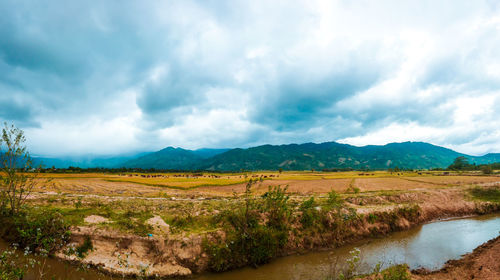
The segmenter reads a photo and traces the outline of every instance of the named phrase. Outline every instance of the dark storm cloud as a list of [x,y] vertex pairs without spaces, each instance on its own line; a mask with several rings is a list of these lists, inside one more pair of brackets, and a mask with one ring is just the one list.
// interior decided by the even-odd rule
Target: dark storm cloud
[[[247,146],[256,144],[340,140],[361,144],[402,140],[427,140],[437,144],[449,144],[467,151],[481,152],[499,149],[498,108],[500,84],[500,44],[498,6],[490,1],[425,1],[420,3],[400,1],[364,2],[324,1],[145,1],[109,2],[95,1],[73,2],[55,1],[3,1],[0,5],[0,99],[0,119],[16,123],[26,129],[37,152],[84,153],[97,148],[96,153],[151,149],[172,145],[190,148]],[[386,132],[392,127],[410,127],[410,133],[391,134]],[[59,142],[75,143],[64,152],[57,148]],[[479,142],[481,149],[472,148]]]

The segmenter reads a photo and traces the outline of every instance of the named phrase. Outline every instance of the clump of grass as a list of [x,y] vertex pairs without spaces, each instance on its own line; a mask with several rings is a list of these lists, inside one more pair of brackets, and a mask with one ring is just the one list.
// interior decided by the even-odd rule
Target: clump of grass
[[500,203],[500,187],[498,186],[483,188],[476,186],[470,190],[470,194],[476,199],[478,199],[484,201],[495,202]]
[[410,280],[411,278],[410,274],[408,271],[408,265],[404,264],[399,264],[401,265],[395,265],[388,268],[382,271],[381,275],[377,275],[375,279],[380,280]]
[[80,258],[84,258],[88,253],[88,252],[93,250],[93,245],[90,237],[88,236],[86,236],[82,245],[78,246],[76,249],[76,255]]

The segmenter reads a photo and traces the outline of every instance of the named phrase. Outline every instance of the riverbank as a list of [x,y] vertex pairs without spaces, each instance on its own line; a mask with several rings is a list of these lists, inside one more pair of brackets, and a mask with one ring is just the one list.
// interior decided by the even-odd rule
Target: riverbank
[[[63,219],[70,228],[71,234],[53,254],[56,258],[82,266],[96,267],[107,273],[122,276],[149,276],[170,277],[194,275],[209,272],[219,272],[263,264],[280,257],[327,250],[375,237],[381,237],[393,232],[404,231],[435,220],[492,213],[500,210],[500,176],[446,176],[411,172],[394,174],[381,172],[367,174],[350,172],[339,174],[314,174],[315,180],[300,174],[283,186],[284,180],[294,174],[269,174],[251,175],[253,183],[244,185],[199,186],[182,189],[160,186],[138,185],[134,183],[111,182],[97,178],[54,178],[52,187],[38,189],[28,198],[26,210],[34,230],[38,227],[35,222],[48,213]],[[185,174],[182,180],[193,180]],[[203,174],[204,181],[212,177]],[[279,176],[280,180],[265,180]],[[143,189],[149,190],[146,194],[140,193]]]
[[[355,209],[356,215],[352,217],[346,216],[348,212],[342,209],[341,216],[348,219],[342,223],[342,228],[338,228],[338,217],[331,211],[324,213],[323,222],[331,227],[324,230],[304,229],[299,219],[292,222],[286,244],[276,253],[278,257],[334,248],[370,237],[379,237],[395,231],[407,230],[417,225],[440,219],[492,213],[500,210],[500,206],[496,203],[469,200],[467,189],[462,188],[428,190],[419,192],[376,195],[370,194],[359,195],[345,198],[346,208]],[[211,270],[211,257],[204,246],[204,242],[208,238],[225,241],[224,230],[218,230],[189,235],[155,231],[152,236],[143,237],[111,229],[102,224],[72,227],[72,238],[68,246],[79,247],[88,238],[92,241],[93,249],[83,258],[67,254],[65,248],[55,254],[58,258],[97,267],[111,274],[132,276],[142,273],[163,277],[186,276]],[[228,253],[227,258],[233,257]]]

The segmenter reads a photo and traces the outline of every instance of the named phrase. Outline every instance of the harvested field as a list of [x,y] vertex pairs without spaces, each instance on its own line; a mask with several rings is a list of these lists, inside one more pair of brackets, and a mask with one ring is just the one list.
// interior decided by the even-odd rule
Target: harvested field
[[[270,186],[288,186],[288,192],[293,193],[306,195],[309,194],[323,194],[332,190],[332,189],[338,192],[343,192],[347,190],[352,179],[320,179],[318,180],[270,180],[261,182],[254,186],[254,192],[257,194],[261,194],[266,192]],[[197,189],[197,191],[211,193],[221,195],[226,195],[236,193],[244,193],[246,184],[236,184],[238,185],[226,186],[202,187]]]
[[397,178],[391,177],[393,178],[359,178],[355,179],[354,186],[360,188],[361,192],[370,191],[395,190],[405,190],[423,188],[433,188],[437,186],[428,183],[405,180],[401,178]]
[[158,196],[165,191],[165,188],[145,185],[141,184],[125,182],[112,182],[97,178],[89,178],[63,179],[55,178],[51,180],[52,181],[40,183],[35,190],[37,191],[61,193],[82,194],[104,195],[115,196],[143,196],[145,197]]
[[359,192],[386,191],[400,191],[418,189],[428,189],[477,184],[494,183],[500,183],[500,177],[490,176],[433,176],[425,175],[421,176],[410,173],[400,176],[379,171],[372,173],[348,172],[331,174],[319,173],[311,175],[311,173],[259,173],[246,175],[222,174],[218,175],[206,174],[199,176],[172,174],[154,175],[132,174],[42,174],[49,181],[39,185],[36,191],[41,192],[47,192],[117,196],[151,197],[182,196],[194,197],[199,196],[211,197],[216,196],[231,196],[235,193],[240,194],[245,191],[246,179],[261,180],[253,188],[255,194],[261,194],[266,192],[270,186],[287,186],[290,193],[301,195],[324,194],[332,190],[343,193],[349,191],[353,191],[352,187],[359,188]]
[[440,185],[455,185],[474,184],[487,183],[496,182],[500,182],[500,177],[490,176],[432,176],[428,177],[423,177],[405,178],[410,180]]

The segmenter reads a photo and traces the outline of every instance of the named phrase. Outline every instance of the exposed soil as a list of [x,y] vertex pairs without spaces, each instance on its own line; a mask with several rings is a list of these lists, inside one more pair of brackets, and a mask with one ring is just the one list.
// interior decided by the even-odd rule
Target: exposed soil
[[110,220],[106,218],[98,215],[89,215],[91,216],[87,216],[84,220],[85,223],[89,224],[93,224],[108,223],[109,221]]
[[471,253],[464,255],[461,259],[448,261],[444,267],[438,271],[418,270],[412,272],[412,279],[434,279],[439,280],[450,279],[489,279],[493,280],[500,279],[500,236],[483,244],[477,248]]
[[[74,227],[71,245],[75,247],[81,245],[88,236],[92,239],[94,249],[82,261],[73,256],[67,256],[63,251],[56,254],[60,258],[97,266],[113,274],[126,275],[138,274],[146,269],[149,275],[170,276],[181,276],[206,271],[208,260],[202,249],[202,241],[206,234],[178,235],[172,235],[168,233],[168,225],[159,216],[148,221],[157,228],[153,236],[145,237],[136,236],[94,226]],[[301,239],[292,235],[290,241],[282,255],[287,255],[295,253],[330,248],[371,236],[385,234],[395,230],[405,230],[415,225],[438,219],[487,213],[500,210],[497,206],[483,202],[473,202],[467,200],[463,188],[428,189],[424,191],[374,196],[360,195],[349,200],[349,204],[357,209],[358,213],[374,213],[381,218],[401,205],[418,204],[420,208],[417,218],[410,221],[401,217],[392,225],[386,219],[371,223],[366,220],[353,226],[345,236],[338,236],[332,233],[320,233],[309,237],[307,243],[300,242]],[[221,233],[216,232],[211,235],[216,238],[222,238]]]

